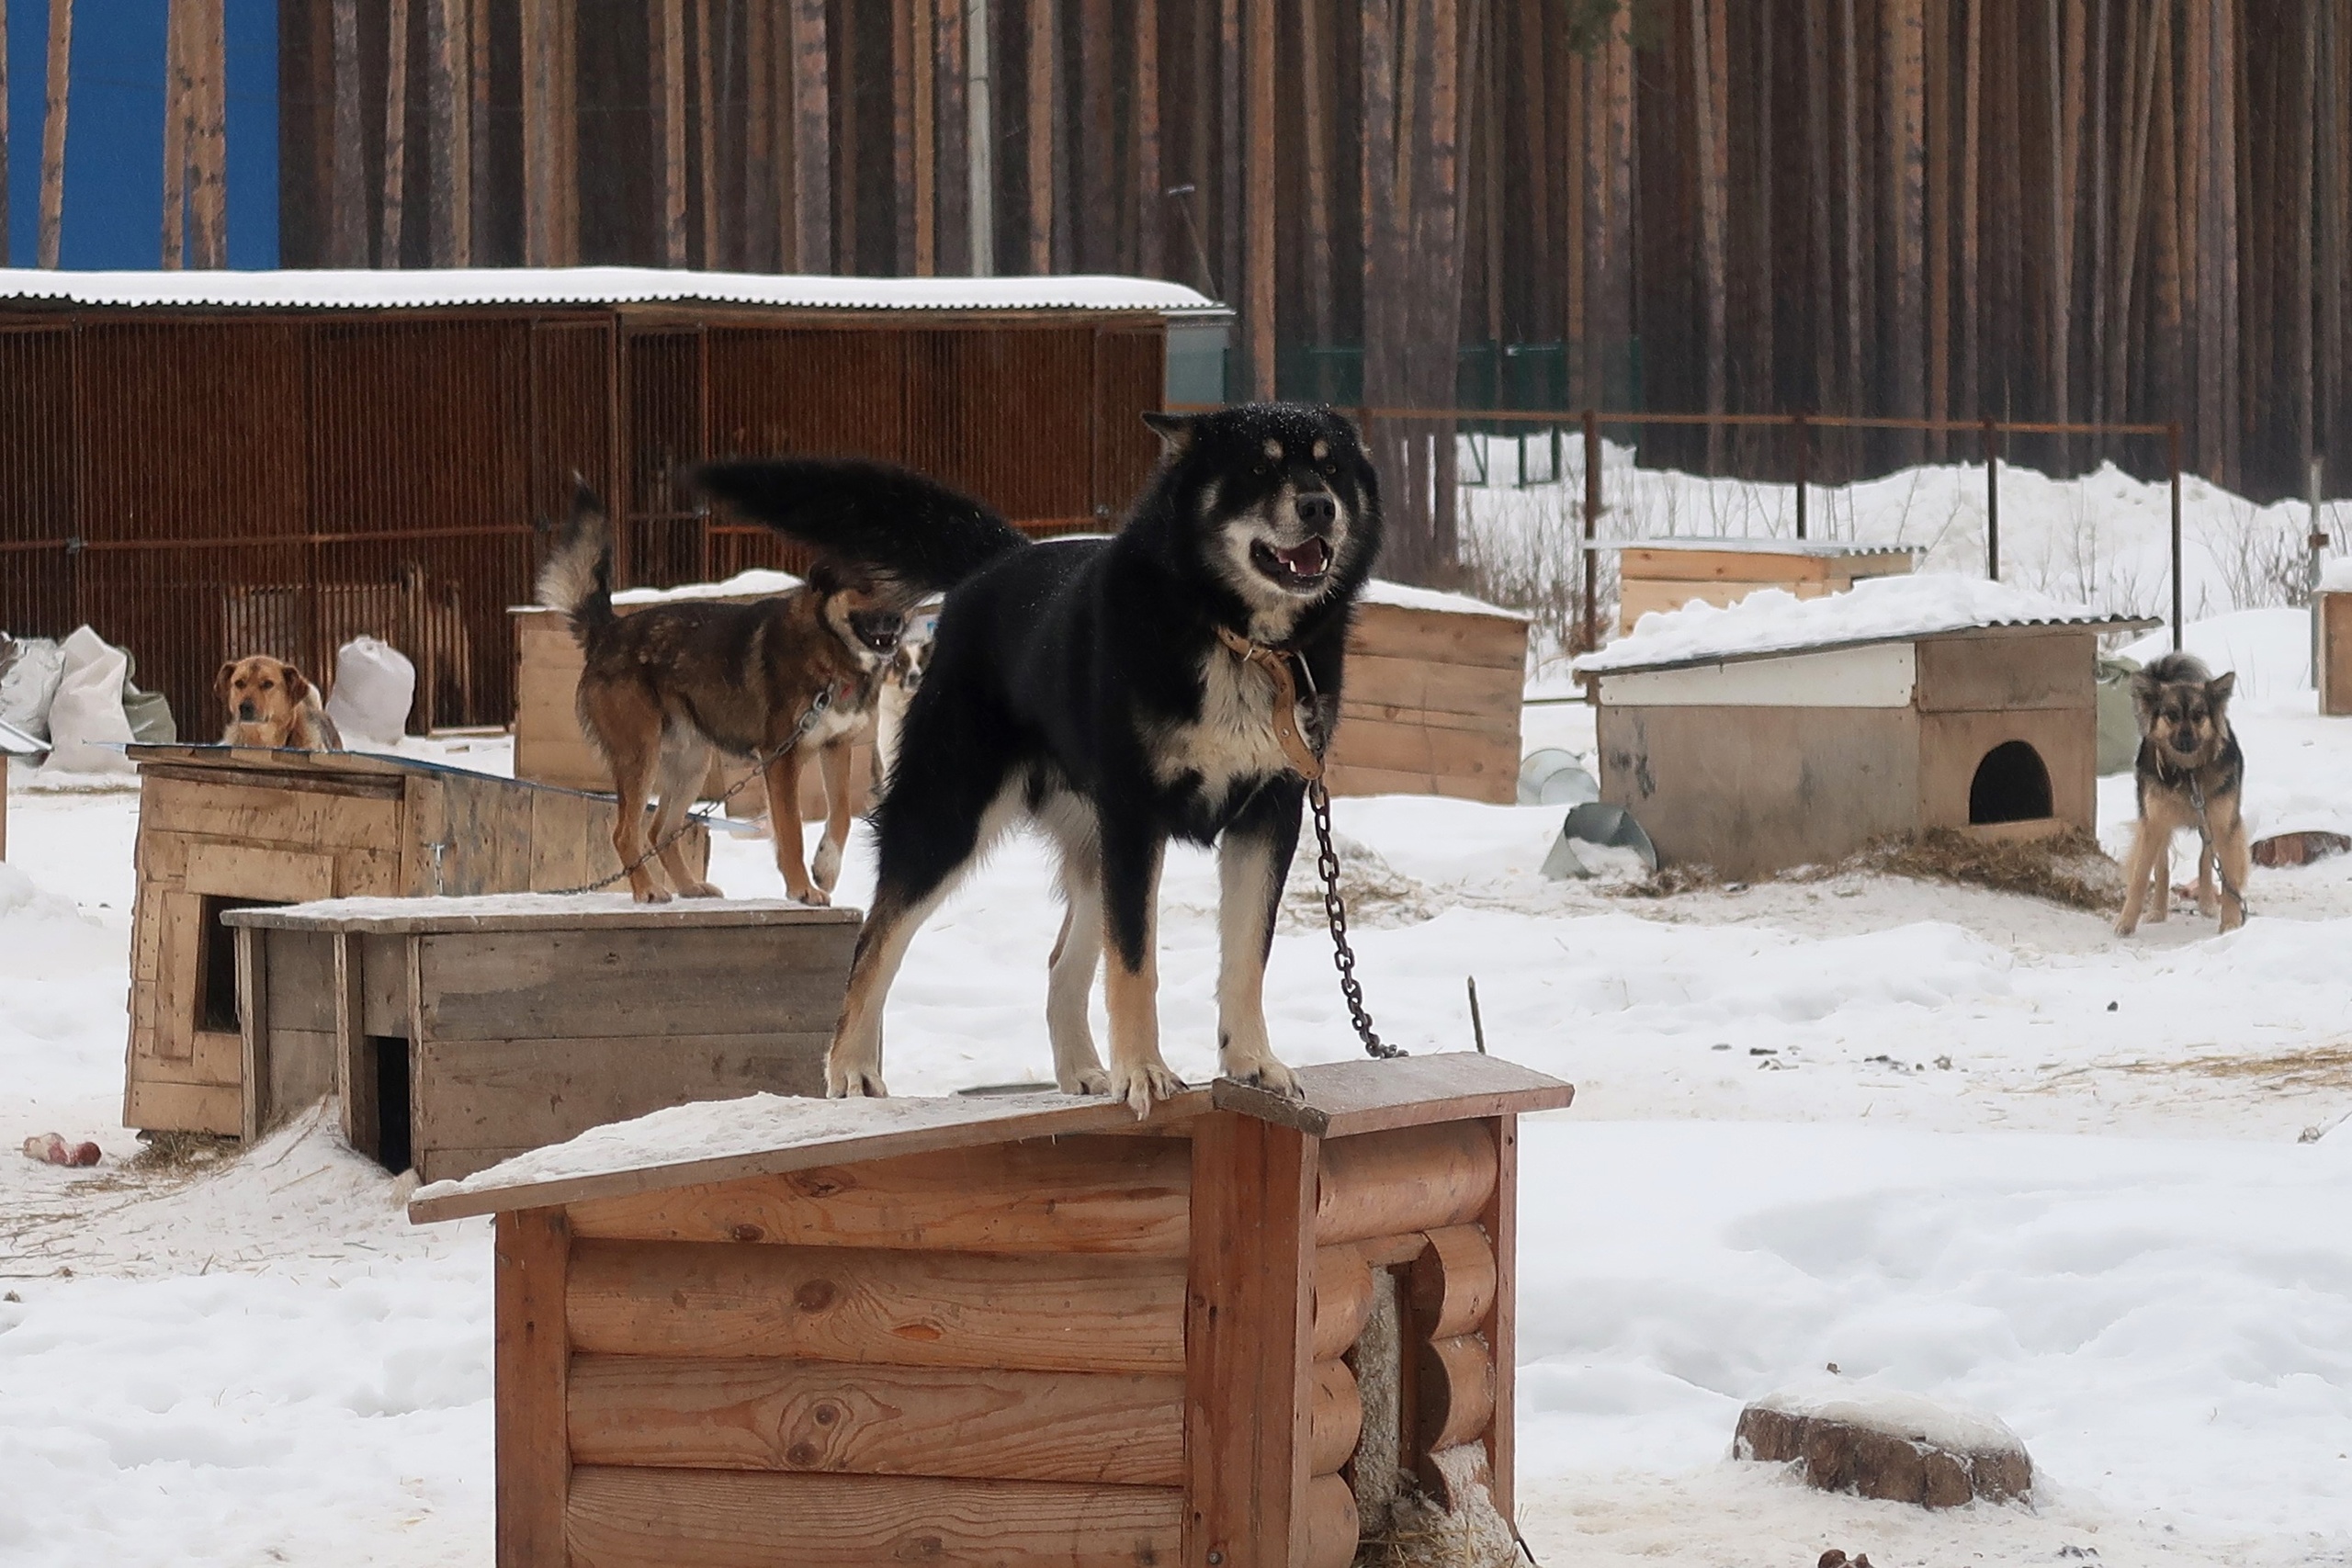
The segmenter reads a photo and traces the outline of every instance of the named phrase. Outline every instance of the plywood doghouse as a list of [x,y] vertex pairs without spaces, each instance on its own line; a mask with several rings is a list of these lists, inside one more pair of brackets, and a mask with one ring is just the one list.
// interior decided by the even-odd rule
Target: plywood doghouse
[[[584,658],[565,616],[539,605],[510,607],[516,648],[514,773],[519,778],[579,790],[610,791],[611,771],[582,729],[576,713],[576,694]],[[754,569],[725,581],[671,590],[629,590],[614,595],[616,612],[626,615],[654,603],[751,603],[788,591],[798,581],[780,572]],[[871,741],[855,742],[852,766],[853,810],[861,814],[870,806]],[[820,769],[807,768],[801,777],[801,808],[804,821],[826,817],[825,788]],[[723,757],[714,762],[705,795],[717,797],[741,780],[749,763]],[[765,808],[764,784],[755,780],[728,801],[729,816],[756,816]]]
[[[142,773],[124,1115],[126,1126],[238,1134],[243,1130],[244,1046],[236,1010],[233,946],[219,919],[227,908],[338,897],[458,895],[560,889],[617,873],[610,799],[408,760],[374,755],[158,745],[130,748]],[[707,834],[695,826],[679,845],[698,875],[707,866]]]
[[2318,663],[2319,712],[2327,716],[2352,716],[2352,591],[2321,591],[2315,596],[2316,613],[2319,618]]
[[755,1100],[662,1113],[415,1195],[414,1220],[495,1213],[497,1555],[499,1568],[730,1562],[825,1568],[905,1561],[1339,1568],[1355,1556],[1365,1507],[1385,1507],[1400,1467],[1441,1490],[1481,1480],[1510,1512],[1517,1115],[1569,1103],[1569,1086],[1487,1056],[1459,1055],[1306,1068],[1305,1105],[1223,1083],[1169,1100],[1140,1126],[1121,1104],[1050,1095],[844,1102]]
[[510,897],[341,900],[232,910],[244,1062],[242,1133],[250,1141],[328,1092],[337,1092],[347,1141],[395,1171],[413,1166],[426,1181],[461,1178],[518,1153],[668,1106],[753,1093],[822,1094],[822,1056],[842,1002],[859,913],[771,900],[635,905],[626,897]]
[[1577,663],[1594,681],[1602,800],[1628,807],[1665,860],[1742,876],[1840,860],[1875,839],[1950,828],[1993,839],[2096,830],[2097,728],[2095,666],[2097,634],[2154,623],[2090,616],[2078,620],[2000,625],[1656,663],[1609,650]]
[[1619,635],[1629,633],[1644,614],[1677,610],[1693,599],[1724,607],[1767,587],[1782,590],[1803,599],[1847,591],[1859,580],[1912,572],[1916,553],[1908,547],[1860,546],[1850,542],[1737,538],[1679,538],[1598,542],[1588,547],[1620,552]]
[[1528,629],[1526,616],[1463,596],[1375,581],[1367,588],[1351,627],[1341,721],[1334,740],[1328,778],[1333,795],[1426,794],[1504,803],[1515,800]]

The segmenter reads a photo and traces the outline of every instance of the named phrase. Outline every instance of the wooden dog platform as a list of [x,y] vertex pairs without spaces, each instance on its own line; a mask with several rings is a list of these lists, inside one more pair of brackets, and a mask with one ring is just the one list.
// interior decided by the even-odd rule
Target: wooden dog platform
[[842,1003],[859,912],[766,900],[634,905],[626,896],[515,897],[344,900],[232,910],[221,917],[235,931],[243,1064],[241,1132],[252,1140],[330,1091],[338,1094],[348,1142],[395,1171],[413,1166],[427,1181],[464,1177],[515,1154],[659,1109],[753,1093],[822,1094],[822,1056]]
[[[237,1009],[232,945],[223,933],[220,916],[240,907],[334,898],[489,894],[565,888],[616,873],[612,799],[407,759],[353,752],[318,753],[192,745],[132,745],[141,777],[124,1122],[130,1127],[237,1134],[245,1127],[243,1042]],[[679,846],[698,876],[707,868],[707,831],[693,826]]]
[[1518,1115],[1568,1104],[1570,1086],[1496,1058],[1464,1054],[1306,1067],[1305,1104],[1226,1082],[1175,1097],[1139,1124],[1121,1102],[1050,1095],[840,1101],[755,1099],[660,1112],[414,1195],[413,1220],[495,1213],[496,1562],[503,1568],[777,1562],[820,1568],[907,1562],[1343,1568],[1408,1485],[1463,1508],[1477,1485],[1511,1514]]

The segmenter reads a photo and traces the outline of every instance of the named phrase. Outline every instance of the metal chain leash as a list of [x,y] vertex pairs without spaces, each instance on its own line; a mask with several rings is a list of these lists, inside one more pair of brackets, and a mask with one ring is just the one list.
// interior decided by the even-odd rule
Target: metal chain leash
[[722,811],[727,804],[756,780],[762,779],[769,763],[796,748],[831,705],[833,693],[830,687],[820,690],[790,736],[781,744],[753,754],[752,769],[707,807],[692,812],[678,828],[617,872],[600,880],[547,892],[548,897],[565,897],[602,890],[628,877],[657,857],[662,852],[676,844],[696,827],[705,826]]
[[1356,1033],[1368,1055],[1377,1059],[1394,1059],[1408,1055],[1403,1048],[1382,1041],[1363,1004],[1362,987],[1354,975],[1355,958],[1348,939],[1346,908],[1339,886],[1340,866],[1333,842],[1329,793],[1321,778],[1308,778],[1306,789],[1318,845],[1317,870],[1323,884],[1323,899],[1334,948],[1334,964]]
[[[2237,904],[2241,920],[2249,918],[2251,913],[2241,890],[2233,885],[2222,863],[2221,856],[2211,829],[2201,783],[2193,771],[2189,775],[2189,793],[2198,818],[2201,855],[2210,856],[2216,877],[2227,897]],[[2165,877],[2166,900],[2170,899],[2169,873]]]

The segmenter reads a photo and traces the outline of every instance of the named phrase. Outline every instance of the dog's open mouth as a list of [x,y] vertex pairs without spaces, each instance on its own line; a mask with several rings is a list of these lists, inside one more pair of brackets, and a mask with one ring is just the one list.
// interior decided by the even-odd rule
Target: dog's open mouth
[[1250,561],[1261,573],[1283,588],[1295,591],[1318,586],[1329,573],[1332,554],[1325,540],[1314,536],[1300,545],[1287,549],[1278,549],[1261,539],[1251,542]]

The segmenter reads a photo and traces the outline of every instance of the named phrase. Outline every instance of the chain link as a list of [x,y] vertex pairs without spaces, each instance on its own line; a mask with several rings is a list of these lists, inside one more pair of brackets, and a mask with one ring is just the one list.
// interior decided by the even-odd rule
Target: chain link
[[1367,1055],[1379,1060],[1404,1057],[1408,1052],[1381,1039],[1363,1004],[1362,987],[1354,975],[1355,958],[1348,939],[1346,909],[1339,886],[1340,865],[1333,843],[1329,793],[1321,778],[1308,779],[1306,788],[1318,845],[1317,870],[1323,885],[1323,899],[1334,948],[1334,960],[1341,991],[1357,1034]]
[[620,882],[656,858],[662,852],[676,844],[696,827],[707,825],[734,797],[763,776],[769,763],[796,748],[831,705],[832,692],[828,686],[818,693],[791,735],[781,744],[753,755],[752,769],[707,807],[691,813],[680,827],[617,872],[600,880],[547,892],[548,897],[565,897],[598,891]]

